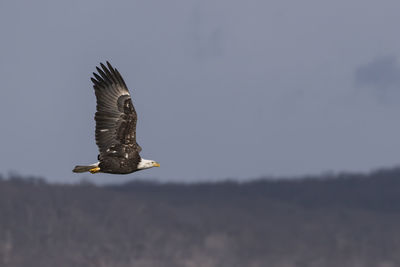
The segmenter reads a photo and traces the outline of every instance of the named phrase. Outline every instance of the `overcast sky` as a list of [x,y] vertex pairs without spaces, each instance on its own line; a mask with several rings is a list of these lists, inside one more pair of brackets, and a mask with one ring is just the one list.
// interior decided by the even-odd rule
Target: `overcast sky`
[[[16,172],[22,175],[44,176],[50,181],[75,182],[84,177],[101,182],[122,181],[137,178],[182,181],[213,180],[230,178],[247,179],[265,176],[286,176],[321,173],[327,171],[366,171],[380,167],[398,165],[400,161],[400,1],[347,0],[327,1],[196,0],[86,1],[21,1],[1,0],[0,5],[0,110],[1,132],[0,173]],[[159,161],[162,167],[123,176],[100,174],[78,175],[71,172],[74,165],[96,163],[98,151],[94,141],[94,126],[95,98],[90,79],[96,65],[108,59],[122,74],[130,89],[139,118],[137,131],[138,142],[143,148],[142,157]]]

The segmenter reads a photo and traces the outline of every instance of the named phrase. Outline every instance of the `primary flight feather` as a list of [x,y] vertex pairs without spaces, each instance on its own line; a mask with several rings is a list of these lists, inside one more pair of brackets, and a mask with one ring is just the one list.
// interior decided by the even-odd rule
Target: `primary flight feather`
[[141,158],[139,154],[142,149],[136,142],[136,129],[137,115],[131,99],[129,91],[120,73],[107,62],[107,66],[100,63],[101,68],[96,67],[98,73],[93,73],[94,77],[91,78],[95,92],[97,102],[95,118],[96,124],[96,129],[95,133],[96,139],[96,143],[99,149],[98,162],[94,164],[85,166],[77,166],[72,170],[77,173],[86,172],[96,173],[99,172],[117,174],[128,174],[140,170],[160,166],[157,162]]

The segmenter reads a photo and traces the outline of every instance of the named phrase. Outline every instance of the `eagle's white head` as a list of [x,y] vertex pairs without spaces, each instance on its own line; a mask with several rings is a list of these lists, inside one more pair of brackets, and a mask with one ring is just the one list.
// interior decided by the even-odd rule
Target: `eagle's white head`
[[154,167],[160,167],[160,164],[153,160],[149,160],[145,159],[142,158],[140,162],[138,163],[137,168],[139,170],[146,169]]

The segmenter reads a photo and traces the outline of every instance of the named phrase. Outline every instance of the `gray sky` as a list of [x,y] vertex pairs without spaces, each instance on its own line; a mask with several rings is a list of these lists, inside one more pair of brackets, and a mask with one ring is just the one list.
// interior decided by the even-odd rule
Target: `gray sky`
[[[50,181],[75,182],[84,177],[103,182],[122,181],[136,177],[188,181],[233,178],[246,179],[269,175],[278,176],[314,174],[326,171],[366,171],[379,167],[397,165],[400,161],[400,66],[399,1],[348,0],[326,1],[315,0],[293,1],[172,0],[110,1],[20,1],[2,0],[0,4],[0,75],[1,79],[0,102],[1,139],[0,172],[6,175],[9,171],[47,177]],[[131,91],[139,118],[137,131],[139,144],[143,147],[142,157],[160,161],[161,167],[125,176],[99,175],[77,175],[70,172],[75,164],[95,163],[98,153],[94,140],[95,97],[89,77],[98,63],[109,60],[123,75]]]

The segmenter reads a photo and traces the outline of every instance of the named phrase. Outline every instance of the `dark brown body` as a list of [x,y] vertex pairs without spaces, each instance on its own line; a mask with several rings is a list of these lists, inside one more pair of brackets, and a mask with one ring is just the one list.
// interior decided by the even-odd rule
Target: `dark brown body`
[[96,142],[99,148],[99,164],[100,172],[116,174],[127,174],[138,170],[137,167],[141,159],[139,153],[142,149],[136,142],[136,129],[137,115],[134,107],[127,87],[122,77],[116,69],[115,69],[107,62],[108,69],[105,65],[101,64],[102,69],[97,68],[99,75],[93,72],[94,78],[92,80],[97,102],[95,118],[96,124]]

